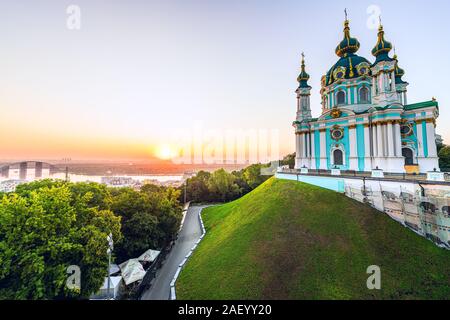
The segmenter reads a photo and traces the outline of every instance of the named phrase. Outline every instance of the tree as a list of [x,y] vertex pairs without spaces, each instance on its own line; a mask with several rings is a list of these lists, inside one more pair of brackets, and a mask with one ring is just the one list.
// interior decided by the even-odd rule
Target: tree
[[445,146],[443,147],[442,147],[438,154],[439,158],[439,165],[441,170],[444,171],[450,171],[450,146]]
[[200,202],[206,202],[210,200],[210,196],[208,187],[207,183],[211,175],[209,172],[203,171],[199,171],[196,176],[190,178],[186,181],[187,185],[186,186],[187,200],[199,203]]
[[144,185],[140,192],[130,188],[122,188],[112,190],[112,202],[111,207],[114,213],[122,217],[122,228],[123,240],[117,244],[116,248],[117,258],[121,262],[130,258],[134,258],[140,255],[148,249],[161,249],[174,239],[177,233],[181,220],[181,206],[179,202],[180,191],[172,188],[168,188],[149,185]]
[[282,166],[286,166],[287,164],[292,170],[295,166],[295,163],[296,153],[291,153],[293,154],[289,154],[284,157],[283,160],[280,161],[280,165]]
[[[41,181],[27,185],[21,185],[17,193],[11,193],[1,199],[0,206],[0,268],[0,299],[44,299],[88,297],[99,289],[107,272],[108,259],[106,252],[108,245],[106,237],[111,232],[115,240],[120,240],[120,219],[109,210],[92,206],[93,195],[89,191],[83,195],[76,195],[71,191],[72,183]],[[81,270],[81,290],[77,291],[68,288],[65,284],[68,276],[67,269],[71,265],[78,265]]]
[[212,197],[216,200],[224,202],[235,199],[240,196],[241,192],[240,188],[235,182],[236,179],[235,176],[227,172],[223,169],[219,169],[213,173],[208,181],[208,188],[210,192]]
[[267,176],[261,175],[261,171],[262,165],[260,164],[254,164],[244,169],[243,176],[246,182],[250,188],[252,190],[259,186],[262,183],[267,180],[269,176]]

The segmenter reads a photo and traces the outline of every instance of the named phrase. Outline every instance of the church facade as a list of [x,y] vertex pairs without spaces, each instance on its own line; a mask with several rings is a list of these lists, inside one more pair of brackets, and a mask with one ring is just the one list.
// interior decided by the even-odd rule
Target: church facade
[[394,46],[385,39],[383,27],[380,22],[377,42],[372,53],[376,60],[372,63],[367,59],[356,54],[360,47],[359,41],[350,35],[349,22],[346,18],[344,25],[344,38],[335,49],[339,59],[321,79],[322,112],[319,118],[312,118],[310,100],[311,87],[307,84],[310,77],[306,71],[304,54],[302,59],[301,72],[298,78],[299,86],[297,90],[297,113],[296,120],[293,124],[296,136],[296,169],[304,168],[329,170],[337,168],[344,170],[367,172],[377,168],[391,173],[423,173],[439,169],[435,132],[436,120],[439,114],[438,102],[434,98],[430,101],[412,104],[408,103],[407,91],[408,83],[402,79],[405,73],[399,66],[397,56],[389,57]]

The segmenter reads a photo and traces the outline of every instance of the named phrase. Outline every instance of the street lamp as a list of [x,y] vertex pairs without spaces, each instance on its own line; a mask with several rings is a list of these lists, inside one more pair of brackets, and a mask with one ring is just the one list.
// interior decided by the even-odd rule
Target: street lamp
[[108,298],[110,299],[112,298],[110,292],[111,276],[110,278],[111,264],[111,256],[113,249],[113,240],[112,233],[111,233],[107,236],[108,246],[107,252],[108,256],[108,279],[107,290]]

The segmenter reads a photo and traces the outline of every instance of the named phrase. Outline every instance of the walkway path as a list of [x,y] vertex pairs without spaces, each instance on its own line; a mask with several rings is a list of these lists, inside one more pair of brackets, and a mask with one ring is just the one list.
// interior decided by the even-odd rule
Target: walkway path
[[199,214],[204,207],[205,206],[191,206],[188,210],[183,226],[178,236],[178,239],[175,244],[162,267],[157,273],[151,288],[142,294],[141,300],[168,300],[170,296],[170,283],[174,276],[179,265],[191,249],[194,244],[201,237],[201,228],[199,218]]

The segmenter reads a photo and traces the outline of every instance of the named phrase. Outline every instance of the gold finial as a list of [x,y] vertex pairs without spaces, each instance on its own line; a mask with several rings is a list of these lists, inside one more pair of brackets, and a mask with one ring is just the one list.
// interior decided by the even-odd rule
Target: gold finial
[[395,46],[393,47],[394,53],[393,59],[396,60],[397,60],[396,47]]
[[305,67],[305,55],[303,51],[301,54],[302,58],[301,63],[301,72],[304,73],[306,72]]

